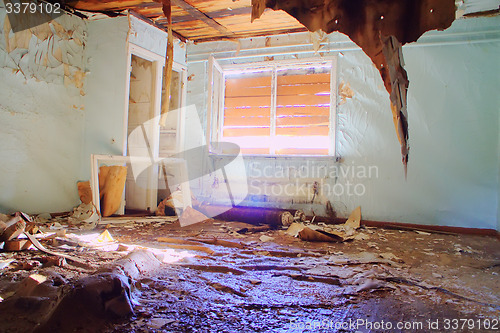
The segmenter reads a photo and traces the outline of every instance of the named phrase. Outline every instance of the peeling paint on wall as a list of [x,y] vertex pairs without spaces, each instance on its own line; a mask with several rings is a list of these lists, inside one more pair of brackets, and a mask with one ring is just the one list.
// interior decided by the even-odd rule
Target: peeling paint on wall
[[[168,34],[164,31],[145,22],[133,16],[130,16],[130,29],[128,39],[130,43],[137,45],[164,57],[165,55]],[[184,65],[186,64],[186,52],[185,43],[174,37],[174,62]]]
[[339,105],[345,104],[347,101],[347,99],[352,99],[350,98],[354,97],[354,93],[350,86],[349,82],[347,83],[346,84],[343,80],[339,85],[339,92],[338,92],[341,99],[341,100],[339,103]]
[[4,8],[0,8],[0,123],[2,127],[0,135],[0,183],[0,212],[9,213],[20,210],[30,213],[70,211],[79,201],[76,185],[79,178],[82,161],[81,151],[84,140],[84,130],[85,118],[84,96],[86,92],[86,65],[87,23],[80,18],[65,14],[33,28],[14,32]]
[[[338,55],[338,82],[344,83],[338,94],[347,98],[345,104],[338,98],[336,135],[338,159],[270,157],[244,157],[249,179],[249,205],[299,208],[321,214],[326,201],[330,201],[338,216],[344,216],[361,204],[366,220],[393,221],[421,224],[481,228],[495,228],[497,224],[498,156],[491,153],[498,151],[498,114],[499,96],[493,92],[500,85],[497,61],[500,45],[499,17],[457,20],[448,31],[427,33],[413,46],[402,47],[408,72],[414,78],[408,92],[408,108],[412,115],[410,129],[413,134],[413,160],[407,181],[400,181],[404,176],[399,164],[400,156],[392,119],[387,91],[377,69],[362,51],[346,41],[345,36],[335,33],[328,36],[328,42],[320,45],[325,56]],[[235,45],[225,42],[188,45],[189,74],[194,76],[188,83],[188,104],[196,104],[201,120],[206,121],[207,62],[200,60],[213,54],[222,64],[260,62],[270,53],[265,46],[265,38],[243,39],[239,55],[234,55]],[[275,59],[292,60],[295,54],[300,58],[316,57],[309,33],[271,37]],[[319,194],[312,205],[313,183],[319,182]],[[347,83],[355,95],[348,99]],[[206,188],[202,191],[210,198],[211,188]]]
[[21,73],[26,80],[33,79],[50,83],[62,84],[74,88],[72,93],[81,95],[85,94],[84,85],[86,61],[84,54],[84,50],[87,37],[86,26],[72,17],[67,15],[62,16],[55,20],[27,29],[14,33],[12,27],[16,22],[9,22],[14,16],[7,16],[3,10],[0,14],[0,19],[3,23],[0,27],[0,52],[0,68],[10,68],[16,73]]

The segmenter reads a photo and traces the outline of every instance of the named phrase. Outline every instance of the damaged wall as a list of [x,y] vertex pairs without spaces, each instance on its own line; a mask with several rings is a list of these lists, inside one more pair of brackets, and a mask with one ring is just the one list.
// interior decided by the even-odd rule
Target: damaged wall
[[[0,211],[6,213],[22,210],[28,213],[55,212],[68,211],[80,203],[76,182],[90,179],[90,154],[123,154],[126,138],[127,75],[128,41],[134,42],[155,52],[162,52],[158,47],[165,47],[165,33],[133,17],[126,16],[88,21],[74,16],[65,14],[49,22],[28,30],[13,33],[4,8],[0,6],[0,123],[2,127],[0,134],[0,160]],[[185,64],[185,50],[177,41],[175,60]]]
[[[90,154],[103,154],[122,155],[125,150],[127,135],[127,114],[128,102],[127,89],[129,73],[127,69],[128,63],[129,43],[139,46],[164,57],[166,49],[166,33],[131,15],[121,17],[101,19],[89,22],[89,41],[87,49],[89,67],[88,80],[88,92],[85,99],[86,113],[86,123],[85,146],[82,157],[84,162],[82,166],[84,179],[90,179]],[[176,39],[174,50],[174,61],[185,64],[185,45]]]
[[[337,152],[341,160],[336,163],[333,159],[267,158],[260,157],[246,158],[250,189],[249,204],[314,209],[316,213],[322,213],[326,202],[330,200],[338,215],[345,217],[354,208],[361,204],[364,219],[477,228],[497,228],[498,202],[498,150],[498,98],[495,90],[500,82],[496,57],[500,49],[499,17],[458,20],[445,32],[428,32],[415,43],[404,47],[403,51],[410,82],[408,94],[408,111],[412,136],[412,158],[408,168],[408,178],[405,182],[401,167],[397,139],[394,133],[388,94],[377,70],[366,55],[343,35],[335,33],[327,37],[305,34],[241,40],[240,46],[232,42],[208,43],[188,46],[189,77],[188,88],[188,104],[195,104],[205,127],[207,103],[207,60],[211,53],[223,64],[262,61],[269,56],[276,60],[314,57],[313,44],[321,45],[318,56],[338,55],[338,83],[344,96],[340,96],[337,111]],[[280,188],[290,183],[299,188],[305,183],[307,190],[292,195],[280,194]],[[314,180],[320,184],[318,205],[311,205]],[[363,195],[349,195],[346,188],[356,186]],[[213,192],[211,186],[206,186],[200,191],[208,196]],[[310,169],[309,175],[299,173],[300,169]],[[330,170],[326,178],[322,170]],[[263,196],[265,190],[269,195]]]
[[2,2],[0,6],[0,121],[2,128],[0,132],[0,211],[8,213],[22,209],[28,213],[49,211],[54,212],[68,210],[78,202],[76,183],[79,177],[84,126],[84,107],[86,60],[84,49],[87,42],[87,27],[83,20],[75,16],[63,15],[52,21],[33,28],[14,33],[11,26],[18,22],[10,22]]
[[[130,26],[129,42],[155,53],[164,57],[165,55],[168,33],[157,28],[131,15]],[[173,61],[184,66],[186,65],[186,58],[185,43],[174,37],[174,56]]]

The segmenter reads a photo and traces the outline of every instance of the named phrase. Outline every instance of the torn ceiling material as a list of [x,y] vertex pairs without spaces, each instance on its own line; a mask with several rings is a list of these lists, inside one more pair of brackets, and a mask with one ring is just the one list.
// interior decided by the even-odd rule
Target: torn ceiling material
[[436,29],[442,30],[448,28],[455,19],[455,0],[429,0],[409,1],[387,0],[372,1],[364,0],[316,0],[312,1],[300,0],[252,0],[252,21],[261,16],[266,8],[270,8],[274,10],[284,10],[303,24],[311,31],[323,30],[327,33],[338,31],[347,35],[354,42],[370,57],[382,76],[385,86],[391,97],[391,106],[398,136],[401,144],[402,160],[406,170],[408,158],[408,130],[406,106],[406,91],[408,87],[408,81],[402,57],[401,46],[407,43],[414,42],[426,31]]

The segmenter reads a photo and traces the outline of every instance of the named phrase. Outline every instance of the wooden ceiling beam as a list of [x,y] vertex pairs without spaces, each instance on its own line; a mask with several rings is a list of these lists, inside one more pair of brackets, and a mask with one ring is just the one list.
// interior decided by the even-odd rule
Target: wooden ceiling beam
[[302,28],[284,29],[255,32],[251,32],[245,33],[234,34],[234,36],[228,37],[223,36],[219,37],[195,38],[190,38],[189,40],[195,43],[209,42],[216,41],[232,41],[245,38],[272,36],[283,34],[287,34],[305,32],[310,31],[304,27]]
[[[130,14],[139,19],[149,23],[158,28],[162,30],[166,31],[167,29],[166,25],[162,25],[157,23],[153,20],[139,13],[132,10],[130,10]],[[174,31],[173,32],[173,36],[177,38],[183,42],[187,42],[188,39],[182,35]]]
[[212,28],[224,35],[230,37],[234,35],[234,33],[198,9],[183,0],[171,0],[172,5],[176,5],[194,17],[194,18],[203,22]]

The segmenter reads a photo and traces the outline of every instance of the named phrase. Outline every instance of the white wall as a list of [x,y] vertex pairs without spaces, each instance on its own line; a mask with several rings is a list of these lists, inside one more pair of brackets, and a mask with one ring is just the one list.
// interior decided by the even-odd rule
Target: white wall
[[85,97],[85,136],[83,144],[81,169],[84,180],[90,180],[90,154],[101,154],[122,155],[126,138],[125,111],[128,101],[126,94],[128,70],[127,65],[128,54],[127,41],[129,30],[129,24],[128,17],[120,17],[88,21],[88,28],[89,40],[86,50],[88,58],[87,93]]
[[[404,46],[404,56],[409,77],[408,105],[410,138],[410,157],[407,181],[404,176],[400,153],[389,104],[389,97],[378,73],[367,56],[343,35],[332,33],[317,55],[313,54],[310,34],[287,35],[268,38],[268,48],[264,37],[241,40],[240,52],[236,43],[225,42],[188,45],[189,75],[193,75],[188,85],[188,104],[195,104],[206,127],[207,60],[211,52],[223,64],[262,61],[265,54],[276,59],[289,59],[338,55],[338,82],[349,83],[355,95],[337,108],[337,151],[342,161],[337,163],[332,158],[328,160],[271,158],[247,158],[247,171],[252,168],[254,177],[250,177],[250,184],[255,194],[264,188],[278,191],[286,184],[306,185],[310,193],[293,195],[271,195],[267,197],[268,202],[254,202],[261,206],[302,207],[320,213],[327,200],[331,201],[339,216],[345,216],[357,206],[361,205],[364,219],[478,228],[497,228],[499,179],[499,102],[497,90],[500,82],[498,59],[500,52],[500,17],[457,20],[446,32],[428,32],[416,44]],[[296,171],[306,168],[317,170],[325,167],[331,171],[327,177],[302,176]],[[312,196],[311,186],[314,181],[321,182],[323,191],[316,206],[308,204]],[[357,185],[360,195],[347,195],[348,184]],[[265,167],[273,177],[256,177]],[[357,174],[362,168],[371,168],[371,174]],[[209,197],[211,188],[204,188],[204,194]]]
[[[168,34],[168,33],[145,22],[131,15],[131,20],[130,24],[131,28],[129,36],[129,42],[155,53],[165,58]],[[186,54],[185,43],[174,37],[174,62],[186,66]]]
[[[85,179],[90,179],[90,154],[102,154],[123,155],[126,142],[127,114],[128,102],[127,87],[129,74],[128,70],[129,52],[128,43],[136,45],[164,57],[166,52],[167,35],[164,31],[152,26],[133,16],[123,17],[103,19],[89,22],[89,40],[87,51],[89,60],[88,91],[85,99],[86,119],[85,147],[83,151],[83,174]],[[185,65],[185,49],[184,44],[175,39],[174,50],[174,61]]]
[[20,210],[29,213],[49,211],[54,212],[70,210],[79,201],[75,183],[80,178],[81,152],[83,142],[84,122],[85,68],[86,59],[84,49],[87,42],[86,23],[78,17],[64,15],[49,23],[16,33],[12,31],[2,3],[0,7],[0,175],[0,212],[9,213]]
[[[126,16],[88,21],[69,15],[62,15],[55,20],[32,29],[13,34],[3,6],[0,15],[0,212],[9,213],[20,210],[31,213],[68,211],[80,203],[77,191],[76,182],[90,179],[90,154],[123,154],[126,137],[126,123],[128,63],[128,41],[147,48],[158,54],[165,53],[166,33],[148,25],[134,17]],[[174,60],[185,65],[185,49],[183,44],[176,40]]]

